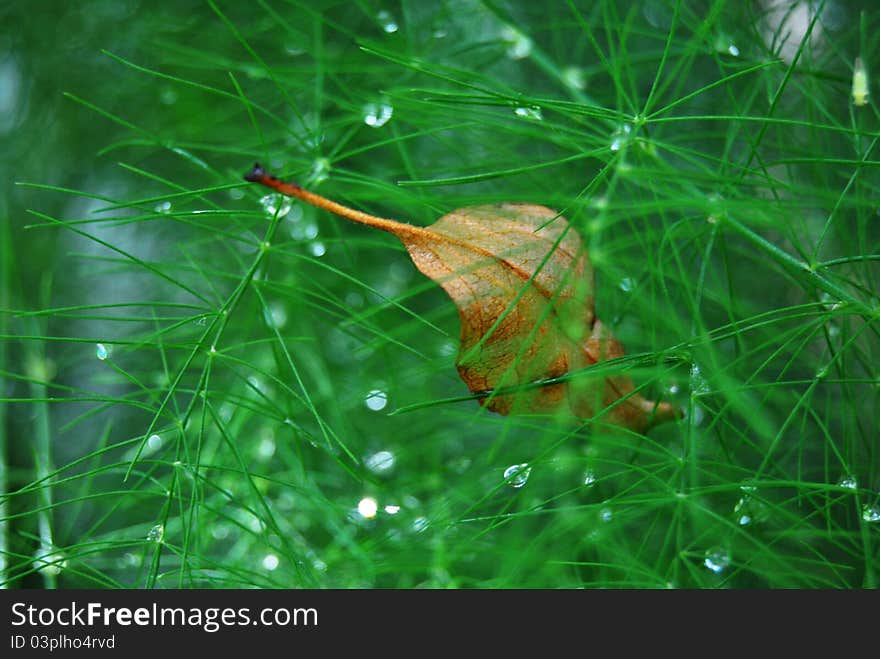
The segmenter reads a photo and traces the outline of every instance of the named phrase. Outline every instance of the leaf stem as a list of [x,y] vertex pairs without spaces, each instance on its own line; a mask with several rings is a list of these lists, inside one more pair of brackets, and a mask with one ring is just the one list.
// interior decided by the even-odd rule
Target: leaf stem
[[347,207],[317,194],[304,189],[294,183],[284,182],[268,173],[258,162],[244,177],[247,181],[259,183],[284,195],[294,197],[316,207],[330,212],[355,222],[380,229],[394,234],[401,238],[405,235],[415,235],[424,233],[426,229],[386,218],[382,218]]

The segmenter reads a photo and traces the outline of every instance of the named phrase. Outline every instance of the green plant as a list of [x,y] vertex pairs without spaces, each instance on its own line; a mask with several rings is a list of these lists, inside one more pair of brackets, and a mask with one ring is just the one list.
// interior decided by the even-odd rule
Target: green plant
[[[880,507],[878,500],[878,245],[875,105],[853,106],[850,83],[856,56],[872,71],[875,19],[854,5],[718,2],[575,3],[356,3],[208,3],[177,27],[167,27],[173,8],[154,6],[126,18],[132,47],[117,43],[66,86],[65,121],[86,126],[74,160],[83,170],[61,176],[44,161],[27,160],[9,176],[18,182],[2,233],[3,488],[0,537],[6,585],[182,587],[229,586],[288,587],[876,587]],[[563,213],[587,243],[596,272],[596,308],[633,357],[627,365],[648,394],[679,403],[687,417],[638,436],[602,423],[537,414],[500,416],[483,411],[455,374],[458,314],[438,286],[417,274],[398,242],[248,186],[239,177],[254,160],[352,207],[425,226],[458,207],[503,201],[540,203]],[[114,40],[94,29],[88,48]]]

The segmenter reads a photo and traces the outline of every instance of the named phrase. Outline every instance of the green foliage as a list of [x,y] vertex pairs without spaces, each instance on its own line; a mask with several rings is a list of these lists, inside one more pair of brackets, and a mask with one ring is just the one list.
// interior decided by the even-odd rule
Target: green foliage
[[[878,113],[874,104],[854,106],[850,87],[855,57],[877,71],[876,18],[855,3],[625,2],[284,2],[145,3],[138,8],[110,0],[58,11],[12,2],[0,10],[0,48],[0,83],[8,93],[0,164],[8,201],[0,197],[0,447],[2,584],[13,587],[876,587],[880,562],[880,479],[877,442],[880,413]],[[456,207],[505,201],[534,202],[562,211],[587,242],[597,274],[597,313],[627,347],[630,373],[648,397],[675,401],[687,417],[638,437],[594,419],[580,425],[553,416],[498,416],[482,410],[454,371],[459,324],[454,306],[436,285],[419,275],[395,239],[270,195],[240,179],[256,159],[278,174],[355,208],[425,226]]]

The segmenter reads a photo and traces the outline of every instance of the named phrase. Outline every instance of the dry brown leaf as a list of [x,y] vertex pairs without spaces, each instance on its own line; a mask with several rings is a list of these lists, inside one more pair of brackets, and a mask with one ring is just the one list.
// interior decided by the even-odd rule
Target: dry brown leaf
[[444,289],[458,307],[461,323],[461,344],[457,365],[459,373],[472,392],[487,395],[480,402],[497,413],[567,411],[579,418],[589,419],[604,411],[601,420],[641,432],[660,422],[678,417],[678,411],[667,402],[655,403],[631,393],[634,387],[628,376],[582,377],[499,395],[492,392],[559,376],[625,354],[620,344],[594,315],[593,271],[581,239],[564,218],[545,206],[525,204],[502,204],[467,207],[449,213],[429,227],[418,227],[353,210],[267,174],[258,164],[244,178],[354,221],[393,233],[401,240],[417,268]]

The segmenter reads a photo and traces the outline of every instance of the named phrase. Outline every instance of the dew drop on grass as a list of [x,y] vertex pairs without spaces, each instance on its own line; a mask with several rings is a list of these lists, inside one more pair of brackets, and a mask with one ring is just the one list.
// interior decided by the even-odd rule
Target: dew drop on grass
[[851,475],[847,475],[840,480],[837,484],[840,487],[851,489],[858,489],[858,483],[856,477]]
[[767,516],[767,510],[766,505],[762,502],[754,498],[751,493],[755,491],[755,489],[740,488],[745,492],[734,506],[734,515],[738,524],[744,526],[765,521]]
[[413,530],[418,533],[422,532],[427,529],[429,523],[426,517],[420,516],[413,520],[412,525]]
[[269,571],[273,571],[278,568],[280,562],[278,556],[274,554],[270,553],[270,554],[265,555],[262,561],[263,568]]
[[326,247],[324,243],[320,241],[316,241],[309,244],[309,251],[314,257],[319,257],[323,256],[326,252]]
[[609,508],[605,507],[600,510],[599,515],[600,520],[605,523],[609,523],[613,518],[613,511]]
[[609,148],[613,152],[621,151],[619,150],[628,143],[632,134],[632,125],[627,123],[619,126],[612,135],[612,140]]
[[150,451],[154,451],[158,450],[161,446],[162,442],[161,437],[157,434],[151,434],[147,441],[147,446]]
[[378,389],[372,389],[367,395],[364,402],[368,409],[375,411],[382,411],[387,405],[387,393]]
[[391,13],[386,10],[382,10],[377,13],[377,20],[381,26],[384,32],[391,34],[397,32],[399,28],[399,26]]
[[161,524],[155,524],[149,531],[146,537],[147,541],[152,542],[158,543],[163,541],[164,535],[164,526]]
[[363,120],[366,125],[375,128],[383,127],[393,117],[393,108],[389,103],[382,102],[380,103],[369,103],[363,107]]
[[275,217],[283,218],[291,211],[292,204],[289,198],[278,194],[270,194],[260,198],[260,203],[263,207],[269,220]]
[[695,362],[691,365],[690,376],[690,382],[691,394],[694,396],[700,396],[709,393],[709,387],[707,382],[702,373],[700,366]]
[[375,474],[385,474],[389,472],[393,469],[395,462],[395,455],[391,452],[384,449],[366,457],[364,461],[366,467]]
[[522,463],[508,466],[503,473],[503,477],[509,486],[516,489],[522,488],[525,485],[529,478],[531,473],[531,467],[526,463]]
[[516,60],[524,59],[530,55],[532,50],[532,40],[511,25],[505,25],[501,30],[500,36],[502,41],[507,45],[506,55],[510,58]]
[[329,178],[329,174],[332,167],[329,159],[322,157],[315,160],[308,176],[308,180],[311,185],[316,185],[323,182]]
[[387,514],[392,515],[396,515],[401,510],[400,506],[396,505],[385,505],[384,510]]
[[364,519],[371,519],[375,517],[378,511],[378,505],[375,499],[371,497],[364,497],[358,502],[357,511]]
[[596,481],[596,477],[594,471],[591,469],[589,469],[585,472],[584,477],[583,484],[588,487],[594,485]]
[[730,564],[730,557],[727,551],[719,547],[715,547],[706,551],[703,563],[705,567],[714,573],[719,574],[725,570]]
[[514,109],[514,113],[519,117],[525,118],[530,120],[539,121],[543,120],[541,108],[536,106],[519,106]]
[[632,291],[635,287],[635,281],[629,277],[625,277],[621,279],[618,285],[620,289],[624,292],[628,293]]
[[168,214],[171,210],[172,206],[171,202],[167,201],[163,201],[155,206],[154,209],[157,213]]
[[266,325],[271,328],[281,329],[286,326],[288,319],[287,311],[284,305],[278,302],[272,302],[265,307],[263,315]]
[[562,71],[562,77],[565,84],[572,89],[583,90],[586,86],[586,78],[583,70],[577,67],[568,67]]
[[867,522],[872,523],[880,522],[880,506],[874,505],[865,504],[862,509],[862,517],[863,521]]
[[275,454],[276,446],[274,438],[268,437],[264,437],[260,442],[257,449],[257,452],[260,458],[265,459],[269,459]]
[[99,342],[96,346],[96,355],[97,359],[103,361],[107,359],[110,355],[110,348]]
[[34,568],[40,571],[53,576],[58,576],[67,566],[67,561],[65,557],[62,553],[52,553],[47,555],[35,557],[33,563]]

